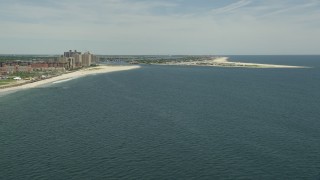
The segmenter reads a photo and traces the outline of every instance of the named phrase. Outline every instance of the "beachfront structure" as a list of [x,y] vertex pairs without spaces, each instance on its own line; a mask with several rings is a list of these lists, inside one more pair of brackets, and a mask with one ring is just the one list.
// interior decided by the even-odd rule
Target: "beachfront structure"
[[68,67],[66,63],[62,62],[52,61],[48,62],[48,61],[25,62],[19,61],[10,61],[8,62],[0,62],[0,75],[7,75],[16,73],[20,72],[24,72],[29,73],[33,71],[65,71],[67,67]]
[[40,71],[51,71],[49,70],[54,71],[52,70],[61,71],[65,71],[67,67],[67,63],[55,61],[53,62],[36,62],[31,64],[32,70],[35,71],[35,70]]
[[38,60],[34,61],[35,60],[25,61],[26,62],[17,60],[0,62],[0,75],[4,75],[13,74],[19,72],[27,72],[29,73],[33,71],[63,71],[77,68],[86,67],[90,66],[98,61],[98,57],[94,55],[89,52],[82,53],[77,51],[71,51],[71,50],[66,52],[61,56],[43,60],[43,59]]
[[91,65],[93,60],[93,55],[89,52],[85,52],[87,53],[82,54],[83,66],[90,66]]
[[22,62],[18,61],[19,62],[0,62],[0,75],[12,74],[18,72],[31,72],[32,70],[31,63],[26,62]]
[[70,50],[66,52],[64,52],[63,56],[62,56],[57,60],[60,62],[68,63],[67,64],[67,69],[73,69],[77,67],[81,67],[81,52],[77,52],[77,50],[74,51]]
[[74,61],[75,67],[82,67],[83,66],[82,63],[82,55],[80,54],[76,54],[74,55],[74,59],[75,63]]
[[77,52],[77,50],[74,51],[70,50],[68,52],[64,52],[64,57],[75,57],[75,55],[81,55],[81,52]]
[[76,50],[72,51],[70,50],[66,52],[59,58],[59,62],[64,62],[68,64],[68,68],[66,69],[72,69],[82,67],[86,67],[90,66],[96,62],[97,62],[98,58],[99,57],[95,56],[89,52],[81,53]]

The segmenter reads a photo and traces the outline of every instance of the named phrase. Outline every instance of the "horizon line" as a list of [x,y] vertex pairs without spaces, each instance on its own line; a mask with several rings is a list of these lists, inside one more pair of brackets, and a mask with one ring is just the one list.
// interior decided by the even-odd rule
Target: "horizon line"
[[[96,54],[92,53],[95,55],[102,56],[320,56],[320,54]],[[4,54],[0,53],[0,56],[59,56],[63,54],[47,54],[25,53],[21,53],[14,54],[10,53],[8,54]]]

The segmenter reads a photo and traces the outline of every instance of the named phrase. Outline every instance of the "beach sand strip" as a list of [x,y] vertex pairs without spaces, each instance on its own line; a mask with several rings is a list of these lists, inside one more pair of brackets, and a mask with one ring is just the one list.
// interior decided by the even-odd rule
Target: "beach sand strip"
[[130,70],[139,68],[141,66],[110,66],[100,65],[100,66],[88,68],[77,71],[72,72],[63,74],[62,75],[43,80],[25,84],[18,86],[1,89],[0,90],[0,96],[3,95],[15,92],[21,90],[39,87],[40,86],[46,85],[57,82],[61,82],[90,75],[105,73],[120,71]]

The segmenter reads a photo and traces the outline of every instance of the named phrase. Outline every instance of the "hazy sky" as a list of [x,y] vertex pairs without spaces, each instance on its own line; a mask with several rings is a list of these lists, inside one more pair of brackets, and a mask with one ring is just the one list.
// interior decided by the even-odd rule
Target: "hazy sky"
[[49,54],[59,54],[68,49],[76,49],[80,51],[89,50],[97,54],[241,54],[320,54],[320,0],[0,0],[0,54],[26,53]]

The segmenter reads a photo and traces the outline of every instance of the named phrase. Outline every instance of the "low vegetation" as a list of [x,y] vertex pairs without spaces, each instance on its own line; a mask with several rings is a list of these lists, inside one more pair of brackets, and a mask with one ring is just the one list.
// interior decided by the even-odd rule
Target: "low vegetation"
[[0,62],[13,61],[29,61],[44,60],[53,59],[51,58],[55,57],[57,56],[52,56],[36,55],[0,55]]
[[0,79],[0,86],[2,86],[10,84],[16,81],[12,79]]

